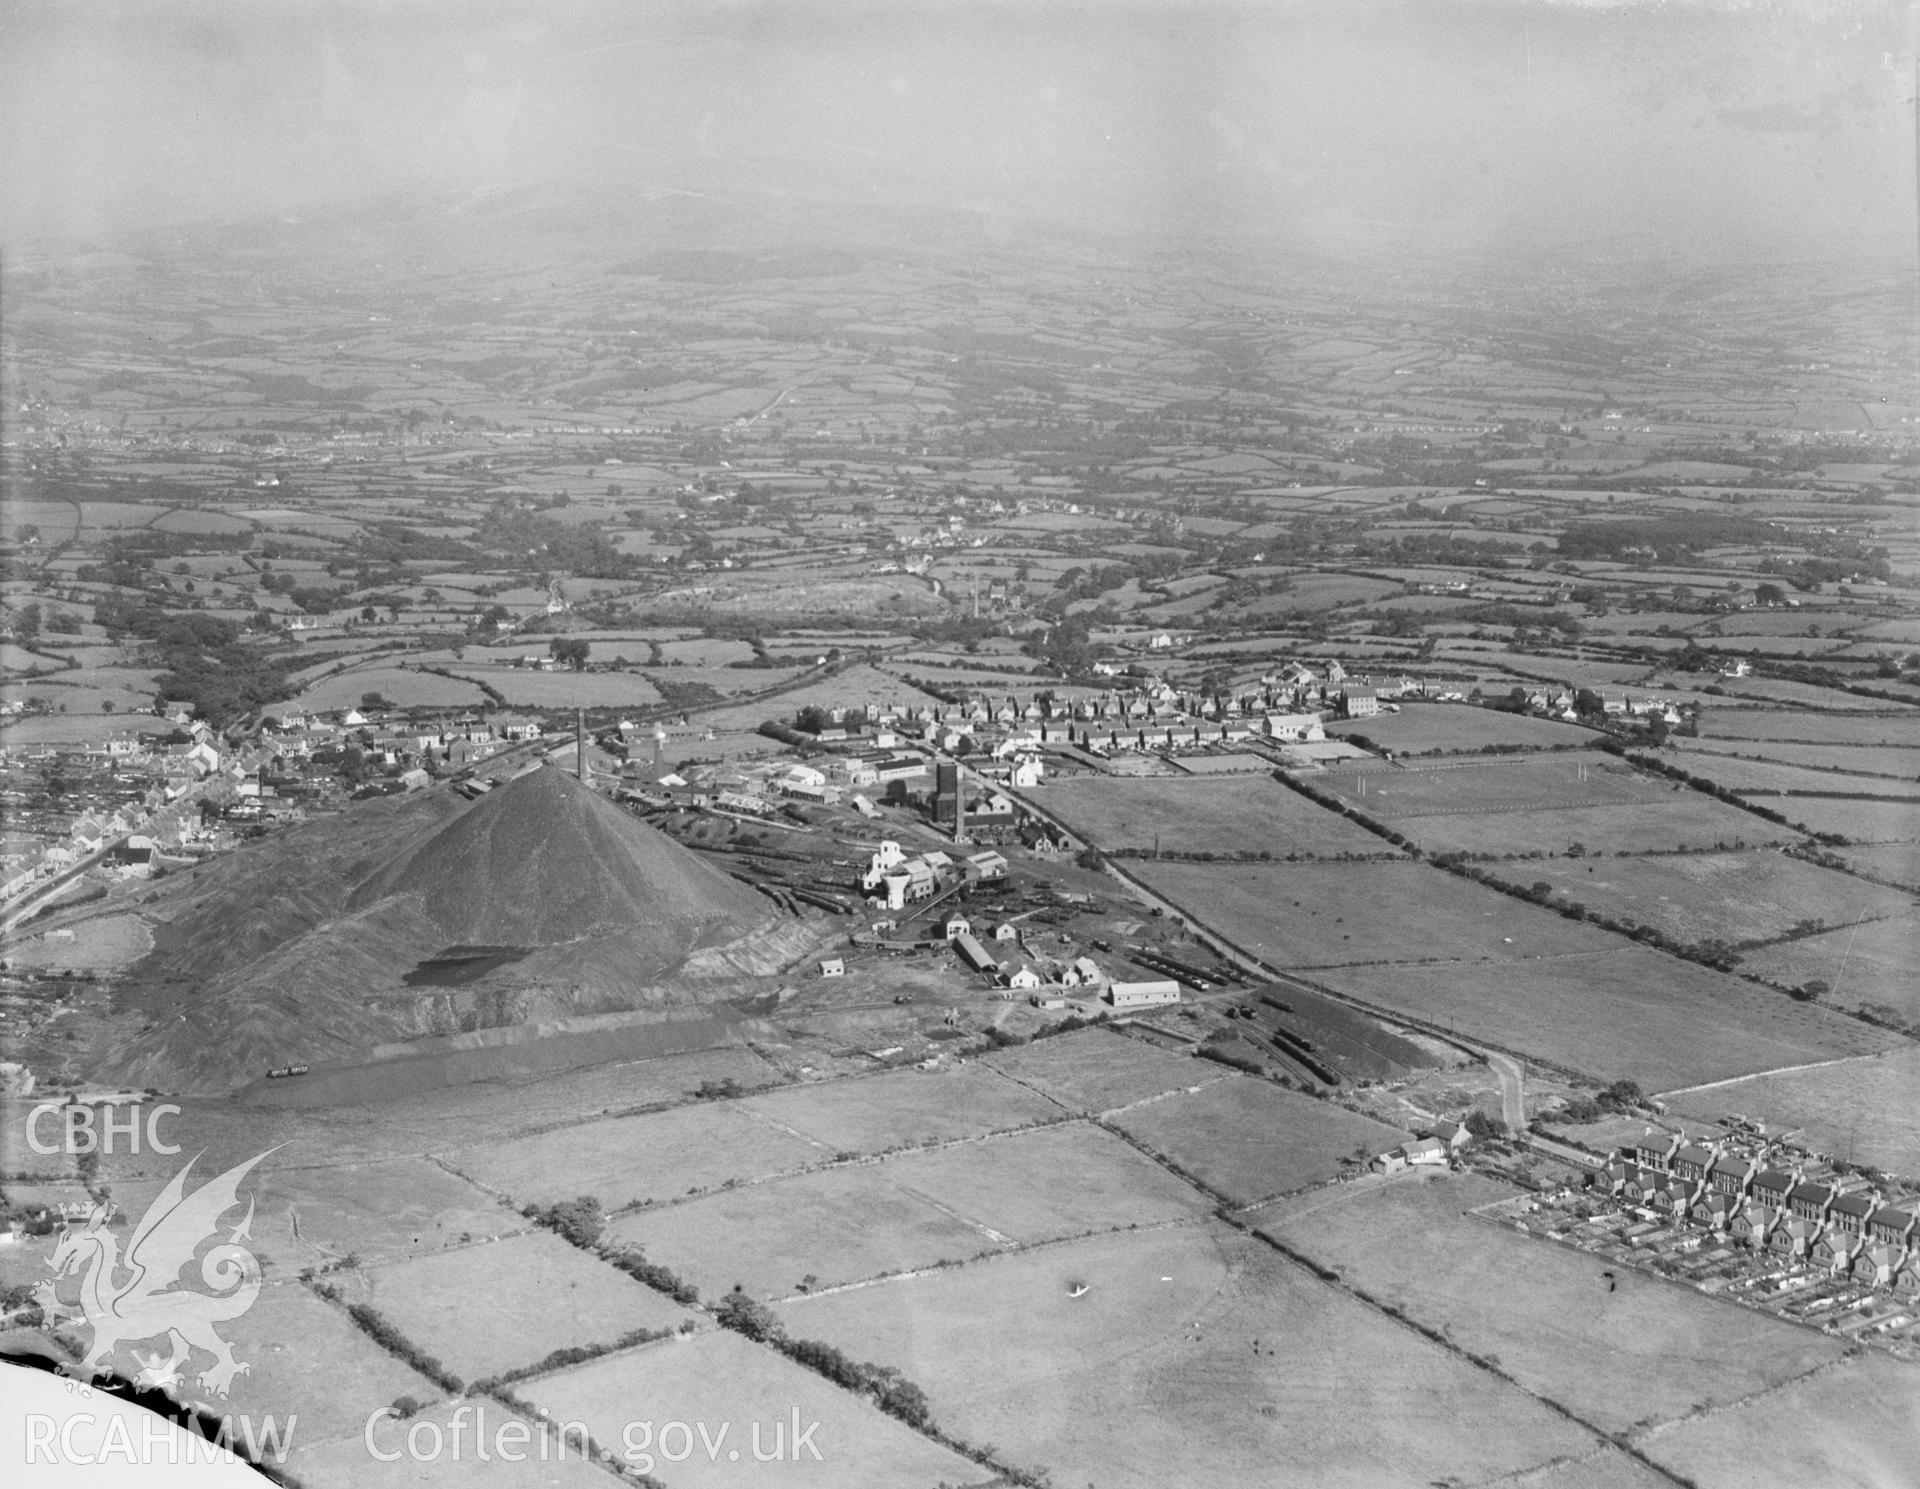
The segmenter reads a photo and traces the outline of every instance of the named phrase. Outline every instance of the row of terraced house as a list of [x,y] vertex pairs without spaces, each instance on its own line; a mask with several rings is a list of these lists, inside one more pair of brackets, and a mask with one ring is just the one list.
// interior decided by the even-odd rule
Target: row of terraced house
[[1915,1202],[1891,1203],[1865,1178],[1857,1174],[1813,1173],[1802,1163],[1769,1161],[1780,1156],[1775,1150],[1751,1150],[1729,1143],[1704,1143],[1652,1130],[1642,1138],[1617,1150],[1604,1171],[1604,1181],[1622,1201],[1671,1216],[1754,1250],[1808,1263],[1868,1285],[1920,1298],[1920,1209]]

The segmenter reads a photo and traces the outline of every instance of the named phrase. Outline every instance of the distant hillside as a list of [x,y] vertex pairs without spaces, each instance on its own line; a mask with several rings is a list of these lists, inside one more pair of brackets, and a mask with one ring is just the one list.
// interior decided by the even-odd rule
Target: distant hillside
[[[266,839],[182,879],[147,906],[157,919],[154,951],[131,971],[131,999],[154,1024],[113,1052],[101,1076],[171,1092],[231,1090],[275,1065],[358,1059],[378,1043],[652,1003],[698,1001],[714,975],[773,971],[803,940],[760,895],[554,768],[523,774],[469,806],[444,790],[367,803],[326,821]],[[406,978],[453,948],[488,948],[472,976]]]
[[612,267],[610,274],[656,276],[677,281],[713,284],[735,284],[759,279],[830,277],[855,273],[862,267],[861,257],[847,251],[830,249],[799,250],[762,258],[720,250],[686,249],[662,251]]

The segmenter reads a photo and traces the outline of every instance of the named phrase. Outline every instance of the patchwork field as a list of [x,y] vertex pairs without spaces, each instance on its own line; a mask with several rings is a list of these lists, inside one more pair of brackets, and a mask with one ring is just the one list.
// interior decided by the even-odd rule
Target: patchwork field
[[1209,1224],[1098,1238],[781,1306],[788,1330],[900,1368],[927,1392],[940,1425],[973,1441],[991,1441],[1023,1469],[1050,1469],[1059,1483],[1093,1482],[1105,1489],[1159,1489],[1168,1484],[1312,1484],[1316,1486],[1427,1486],[1445,1474],[1473,1484],[1597,1447],[1594,1438],[1502,1383],[1311,1277],[1252,1238]]
[[1735,1112],[1764,1122],[1772,1129],[1801,1129],[1805,1141],[1817,1150],[1841,1154],[1895,1173],[1920,1177],[1920,1047],[1909,1043],[1876,1056],[1753,1077],[1701,1089],[1676,1092],[1668,1099],[1671,1111],[1710,1120]]
[[793,1086],[743,1102],[746,1112],[829,1152],[872,1153],[974,1137],[1058,1120],[1063,1114],[1058,1105],[978,1063],[935,1071],[910,1070],[853,1081]]
[[[557,1422],[581,1421],[599,1444],[637,1470],[668,1479],[676,1489],[732,1489],[775,1481],[802,1489],[919,1489],[980,1483],[988,1477],[981,1469],[802,1367],[729,1331],[713,1330],[686,1342],[654,1345],[600,1359],[518,1387],[518,1394],[548,1410]],[[683,1452],[677,1433],[628,1458],[626,1426],[639,1422],[704,1424],[715,1441],[711,1456],[695,1433],[683,1458],[664,1457]],[[818,1450],[819,1462],[792,1441],[794,1412],[802,1424],[821,1424],[808,1440]],[[754,1461],[755,1429],[762,1454],[774,1452],[776,1422],[787,1429],[779,1439],[785,1458],[774,1467]]]
[[1129,863],[1128,870],[1206,925],[1277,966],[1311,967],[1387,961],[1468,958],[1522,959],[1615,948],[1618,938],[1600,929],[1570,921],[1444,871],[1419,863],[1219,864]]
[[[1405,1179],[1356,1193],[1293,1218],[1281,1215],[1259,1226],[1290,1249],[1339,1273],[1344,1283],[1446,1335],[1464,1349],[1490,1359],[1527,1390],[1554,1400],[1606,1432],[1622,1433],[1767,1391],[1841,1357],[1843,1345],[1797,1326],[1716,1300],[1460,1213],[1515,1193],[1507,1187],[1471,1174]],[[1613,1289],[1601,1271],[1616,1271]]]
[[1204,846],[1207,851],[1224,854],[1267,851],[1275,855],[1392,854],[1395,850],[1379,838],[1265,777],[1161,777],[1146,779],[1074,779],[1049,783],[1037,799],[1044,808],[1060,818],[1075,834],[1100,847],[1152,849],[1157,844],[1178,851]]
[[1053,1037],[1020,1048],[990,1054],[982,1060],[1020,1083],[1032,1086],[1074,1112],[1091,1116],[1171,1092],[1192,1090],[1227,1078],[1220,1068],[1136,1039],[1099,1028]]
[[1920,745],[1920,713],[1907,710],[1866,714],[1836,715],[1807,711],[1714,706],[1706,708],[1699,730],[1703,739],[1786,740],[1825,744],[1915,747]]
[[550,1202],[593,1193],[610,1210],[645,1201],[660,1202],[736,1180],[744,1181],[807,1167],[832,1157],[832,1150],[779,1129],[733,1103],[706,1103],[643,1116],[604,1119],[449,1153],[449,1164],[486,1186],[510,1195],[515,1203]]
[[284,1255],[290,1269],[355,1253],[369,1264],[438,1251],[473,1238],[488,1238],[519,1228],[525,1222],[485,1193],[422,1158],[397,1158],[373,1163],[275,1169],[272,1183],[262,1186],[253,1229],[278,1260]]
[[1909,908],[1893,917],[1747,952],[1742,967],[1788,987],[1825,982],[1822,1000],[1846,1008],[1866,1011],[1900,1026],[1920,1026],[1920,917]]
[[1642,1441],[1648,1456],[1704,1489],[1796,1489],[1816,1483],[1826,1489],[1909,1489],[1920,1480],[1913,1449],[1920,1436],[1920,1369],[1871,1351],[1742,1404],[1657,1429]]
[[369,1301],[414,1341],[464,1379],[474,1380],[537,1364],[555,1350],[573,1346],[611,1343],[638,1329],[668,1331],[689,1316],[664,1295],[633,1280],[549,1232],[537,1230],[500,1240],[413,1258],[369,1271]]
[[366,693],[377,692],[390,699],[405,699],[411,704],[460,707],[483,707],[489,702],[486,694],[474,683],[404,668],[385,666],[367,666],[336,673],[312,683],[292,702],[294,707],[313,712],[335,712],[358,706]]
[[739,1284],[758,1297],[829,1288],[864,1279],[1090,1232],[1183,1219],[1204,1212],[1206,1203],[1187,1186],[1120,1140],[1088,1124],[1075,1123],[747,1186],[672,1207],[621,1217],[612,1228],[613,1238],[633,1242],[714,1297]]
[[1519,963],[1457,963],[1387,968],[1345,968],[1319,973],[1319,981],[1377,1006],[1581,1072],[1610,1079],[1629,1077],[1656,1091],[1898,1046],[1899,1036],[1644,948],[1634,947],[1594,955]]
[[1920,843],[1920,803],[1895,802],[1800,796],[1765,803],[1809,832],[1837,834],[1854,843]]
[[[567,707],[638,708],[659,704],[662,696],[647,678],[635,672],[575,672],[558,670],[551,672],[508,666],[486,668],[464,665],[450,669],[477,685],[483,683],[514,707]],[[544,645],[537,649],[544,656]]]
[[[1914,897],[1774,852],[1750,851],[1620,860],[1558,861],[1540,864],[1536,880],[1552,884],[1556,892],[1614,920],[1650,925],[1685,942],[1721,939],[1734,944],[1774,938],[1807,920],[1836,924],[1903,913],[1912,907]],[[1529,869],[1521,877],[1535,883],[1537,871]]]
[[295,1443],[360,1433],[369,1413],[405,1394],[425,1402],[439,1399],[445,1393],[362,1333],[342,1309],[324,1302],[297,1282],[265,1287],[246,1313],[220,1326],[220,1333],[231,1342],[235,1358],[250,1368],[234,1380],[230,1395],[218,1406],[221,1413],[299,1417]]
[[1368,1156],[1406,1141],[1409,1135],[1337,1106],[1256,1079],[1238,1076],[1202,1089],[1134,1107],[1111,1118],[1114,1126],[1242,1206],[1333,1178],[1341,1172],[1341,1160],[1364,1150]]
[[1505,856],[1580,852],[1632,854],[1709,849],[1725,850],[1797,840],[1799,834],[1695,792],[1672,793],[1663,800],[1606,807],[1425,816],[1393,824],[1427,852],[1459,851]]

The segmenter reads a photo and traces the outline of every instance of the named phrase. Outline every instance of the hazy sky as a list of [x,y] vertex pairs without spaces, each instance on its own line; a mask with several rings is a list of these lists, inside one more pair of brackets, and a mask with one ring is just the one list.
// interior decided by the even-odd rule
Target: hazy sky
[[1334,0],[1330,3],[878,3],[401,3],[0,0],[0,210],[9,239],[268,213],[311,214],[397,190],[452,190],[569,179],[632,187],[763,188],[846,199],[954,203],[1296,242],[1333,251],[1379,243],[1504,251],[1573,241],[1724,253],[1884,251],[1915,243],[1914,10],[1902,0],[1618,3],[1565,0]]

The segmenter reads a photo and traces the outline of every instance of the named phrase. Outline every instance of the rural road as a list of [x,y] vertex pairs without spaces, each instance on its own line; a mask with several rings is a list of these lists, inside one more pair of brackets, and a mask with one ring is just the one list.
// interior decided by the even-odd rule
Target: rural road
[[1520,1062],[1504,1054],[1487,1051],[1488,1064],[1499,1077],[1502,1089],[1503,1117],[1510,1131],[1517,1136],[1526,1133],[1526,1119],[1524,1101],[1524,1070]]

